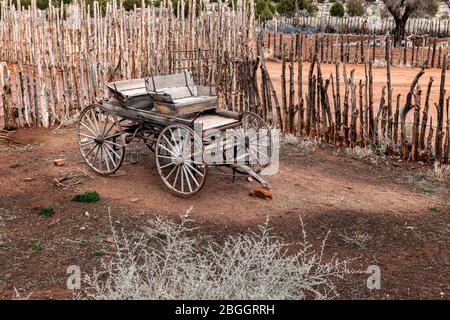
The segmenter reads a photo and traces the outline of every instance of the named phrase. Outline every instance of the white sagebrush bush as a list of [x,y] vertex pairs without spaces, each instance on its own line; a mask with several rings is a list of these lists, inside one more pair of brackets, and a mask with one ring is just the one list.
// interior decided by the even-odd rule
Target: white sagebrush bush
[[428,176],[432,179],[444,184],[446,183],[449,184],[450,182],[450,165],[439,164],[436,162],[433,169],[428,172]]
[[297,137],[292,134],[286,134],[282,135],[281,140],[282,144],[287,147],[294,147],[296,151],[300,153],[301,154],[306,155],[314,153],[317,148],[320,144],[315,140],[308,137]]
[[362,148],[358,146],[357,146],[353,148],[348,148],[345,150],[347,155],[348,155],[355,159],[362,160],[372,160],[377,157],[376,156],[372,149],[369,147]]
[[179,224],[165,218],[159,217],[149,222],[149,226],[137,239],[131,240],[124,235],[120,236],[113,232],[117,251],[110,261],[103,261],[102,271],[94,271],[93,275],[85,277],[85,282],[88,286],[79,297],[90,299],[303,299],[308,298],[323,299],[334,298],[337,294],[333,280],[341,279],[351,271],[347,267],[347,261],[340,261],[334,257],[328,262],[323,261],[324,241],[320,252],[316,252],[306,240],[306,233],[297,253],[288,253],[287,249],[291,244],[287,244],[280,238],[272,236],[268,224],[260,226],[258,231],[230,236],[222,243],[217,243],[197,234],[192,235],[193,228],[189,226],[192,222],[187,215],[183,215]]

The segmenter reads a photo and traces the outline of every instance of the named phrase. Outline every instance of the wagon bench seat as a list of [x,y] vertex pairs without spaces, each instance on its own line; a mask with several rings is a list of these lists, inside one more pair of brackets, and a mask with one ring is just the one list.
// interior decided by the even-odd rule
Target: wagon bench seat
[[211,109],[215,109],[217,105],[217,96],[190,96],[182,98],[175,99],[171,102],[154,101],[155,109],[159,112],[163,114],[177,115],[190,114]]
[[139,109],[145,109],[150,110],[153,106],[152,100],[149,94],[146,89],[145,82],[145,78],[139,79],[123,80],[105,84],[116,101],[121,102],[122,107],[131,107]]

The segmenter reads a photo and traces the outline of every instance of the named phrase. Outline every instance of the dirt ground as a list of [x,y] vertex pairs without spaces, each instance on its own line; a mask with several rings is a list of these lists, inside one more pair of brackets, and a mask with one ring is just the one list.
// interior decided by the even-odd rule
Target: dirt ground
[[[340,259],[355,258],[351,266],[356,270],[366,270],[369,265],[378,265],[381,269],[381,290],[369,291],[366,286],[367,274],[353,275],[339,283],[340,298],[349,299],[408,299],[417,298],[450,299],[450,181],[437,181],[431,174],[432,168],[426,165],[376,157],[360,160],[345,151],[328,146],[296,142],[282,146],[280,170],[276,175],[266,177],[270,183],[274,194],[273,201],[250,197],[247,193],[257,185],[244,179],[234,182],[228,177],[209,175],[203,190],[192,198],[184,199],[173,196],[164,187],[157,173],[152,153],[138,146],[134,149],[139,156],[135,165],[129,151],[121,170],[113,177],[102,177],[94,174],[82,163],[77,149],[74,129],[56,133],[45,129],[20,129],[12,136],[17,142],[13,147],[0,144],[0,298],[16,298],[15,289],[21,297],[40,298],[71,298],[72,294],[66,287],[66,270],[69,265],[79,265],[83,273],[89,273],[109,256],[98,256],[97,251],[110,252],[112,245],[104,241],[111,233],[108,209],[114,226],[133,232],[140,230],[147,219],[159,215],[176,218],[193,205],[193,216],[201,226],[201,232],[213,235],[219,239],[228,235],[254,228],[269,218],[276,234],[292,242],[302,240],[300,220],[302,216],[310,240],[319,248],[321,240],[330,232],[326,247],[327,256],[337,255]],[[70,201],[74,194],[95,189],[102,199],[94,204],[81,204]],[[39,216],[39,210],[44,207],[53,207],[56,213],[50,217]],[[55,158],[65,158],[66,165],[58,168],[52,163]]]

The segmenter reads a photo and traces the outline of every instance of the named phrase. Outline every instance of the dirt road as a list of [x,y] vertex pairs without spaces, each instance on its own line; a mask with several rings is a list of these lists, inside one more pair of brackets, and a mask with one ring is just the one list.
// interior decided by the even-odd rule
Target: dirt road
[[[352,277],[340,287],[343,298],[450,298],[450,181],[437,182],[433,177],[431,166],[406,163],[374,157],[358,161],[344,151],[313,143],[296,142],[282,146],[280,171],[277,175],[267,177],[273,190],[274,200],[264,200],[248,196],[249,191],[256,185],[246,180],[237,180],[234,184],[231,178],[209,175],[203,190],[192,198],[183,199],[172,196],[164,187],[157,173],[152,154],[138,146],[140,161],[135,165],[126,160],[120,172],[113,177],[101,177],[88,170],[80,160],[73,130],[56,135],[45,129],[21,129],[13,137],[18,143],[14,147],[0,146],[0,297],[13,298],[15,287],[23,296],[33,292],[32,297],[68,298],[72,294],[65,288],[66,268],[72,264],[81,265],[86,272],[99,265],[101,259],[94,252],[111,249],[104,240],[110,233],[108,211],[110,207],[113,224],[131,231],[139,230],[148,218],[158,214],[176,218],[193,205],[193,216],[205,230],[219,238],[257,226],[269,218],[277,234],[293,241],[301,240],[299,215],[303,217],[309,237],[318,247],[328,230],[332,231],[325,250],[331,255],[336,254],[341,258],[356,257],[354,268],[365,270],[369,265],[378,264],[382,271],[383,290],[371,292],[366,288],[364,275]],[[70,201],[74,194],[95,189],[101,196],[100,202],[93,204],[80,204]],[[38,213],[42,207],[52,207],[56,211],[52,217],[40,217]],[[357,241],[346,239],[345,235],[368,236],[363,246]],[[53,160],[57,158],[65,158],[66,166],[54,167]]]

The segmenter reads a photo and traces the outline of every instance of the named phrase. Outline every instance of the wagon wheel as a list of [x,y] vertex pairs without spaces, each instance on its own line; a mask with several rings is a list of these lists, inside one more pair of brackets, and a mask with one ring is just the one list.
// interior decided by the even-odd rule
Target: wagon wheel
[[92,105],[85,108],[80,115],[77,127],[77,139],[81,155],[83,159],[90,168],[99,174],[106,175],[116,172],[121,165],[123,161],[125,153],[125,143],[123,139],[121,126],[117,117],[104,107],[99,105]]
[[168,126],[161,131],[156,142],[155,152],[157,169],[160,176],[165,185],[174,193],[181,196],[189,196],[198,192],[203,186],[206,179],[207,171],[207,167],[203,159],[203,148],[202,141],[194,131],[186,125],[178,124]]
[[[243,112],[242,121],[241,119],[242,125],[234,130],[235,141],[236,159],[239,163],[243,163],[256,173],[260,172],[270,164],[272,152],[272,140],[271,131],[269,127],[261,117],[254,113],[250,112]],[[240,173],[246,173],[238,168],[237,168],[235,169]]]

